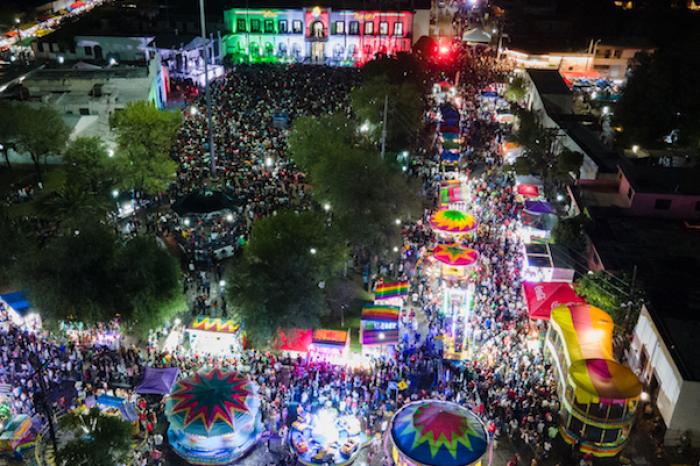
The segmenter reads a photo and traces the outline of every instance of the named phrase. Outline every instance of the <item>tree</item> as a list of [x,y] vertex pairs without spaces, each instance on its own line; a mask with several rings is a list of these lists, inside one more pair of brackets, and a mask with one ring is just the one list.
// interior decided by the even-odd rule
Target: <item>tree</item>
[[298,214],[292,211],[282,211],[276,215],[257,221],[253,226],[249,243],[245,246],[242,256],[227,273],[229,301],[243,323],[253,343],[262,347],[272,341],[276,330],[297,327],[313,327],[318,325],[320,316],[325,312],[322,288],[330,277],[339,270],[347,256],[346,248],[325,225],[323,217],[312,213]]
[[403,150],[413,146],[417,135],[422,126],[424,109],[423,94],[418,86],[413,82],[391,83],[387,76],[381,75],[369,80],[352,90],[350,96],[353,110],[361,121],[369,121],[377,130],[375,137],[379,136],[384,113],[385,98],[388,98],[387,127],[387,149],[394,151]]
[[506,99],[512,102],[516,103],[522,101],[525,95],[526,90],[526,86],[525,79],[520,76],[516,76],[511,79],[505,94]]
[[37,203],[37,209],[43,216],[63,220],[79,217],[92,216],[98,219],[104,218],[109,211],[113,210],[114,204],[106,194],[102,193],[98,194],[90,191],[79,185],[64,181],[62,185],[58,187],[56,191],[49,194],[39,199]]
[[629,277],[623,273],[618,276],[611,275],[608,271],[598,271],[600,272],[589,273],[584,275],[575,282],[574,286],[576,293],[592,305],[604,310],[609,313],[617,326],[624,326],[629,320],[628,312],[630,312],[629,304],[631,300],[630,290],[631,290]]
[[326,157],[333,157],[347,147],[352,145],[356,129],[352,121],[348,120],[346,116],[340,113],[324,115],[319,117],[303,116],[296,119],[289,134],[288,145],[290,152],[296,164],[307,173],[311,173],[314,166]]
[[314,185],[313,194],[319,202],[330,202],[333,209],[333,221],[342,235],[358,249],[382,255],[401,245],[401,227],[394,221],[399,218],[402,222],[419,215],[421,204],[418,187],[393,165],[382,160],[377,152],[368,152],[359,148],[349,148],[333,157],[325,159],[312,174]]
[[67,184],[78,187],[96,195],[108,196],[118,177],[115,164],[109,157],[105,145],[99,137],[78,137],[68,145],[63,156],[64,168]]
[[401,52],[393,56],[384,56],[368,62],[362,68],[362,74],[365,80],[371,80],[375,78],[386,78],[390,83],[399,84],[409,82],[427,91],[428,76],[425,64],[416,54]]
[[17,264],[21,262],[21,258],[29,251],[32,245],[27,234],[23,232],[18,219],[13,218],[5,211],[4,207],[0,206],[0,246],[2,244],[3,264],[0,268],[0,289],[7,288],[15,279],[14,274]]
[[586,245],[583,229],[583,215],[577,215],[577,216],[565,218],[560,218],[552,231],[552,237],[556,243],[561,244],[578,252],[583,253]]
[[96,408],[92,408],[87,414],[69,413],[60,419],[61,430],[72,437],[60,450],[60,457],[63,465],[78,466],[117,466],[123,464],[127,464],[132,447],[131,430],[130,424],[115,416],[104,415]]
[[176,261],[151,238],[137,237],[123,244],[111,228],[92,218],[75,217],[68,220],[60,233],[48,241],[44,247],[29,254],[18,268],[18,281],[41,310],[43,316],[56,320],[76,320],[91,323],[112,319],[118,314],[131,323],[143,320],[152,322],[171,315],[166,312],[178,303],[179,281],[179,270]]
[[160,111],[148,102],[140,101],[129,103],[124,110],[114,114],[111,121],[117,136],[118,150],[115,158],[122,180],[122,189],[133,189],[148,194],[156,194],[164,191],[175,177],[177,165],[170,156],[170,149],[174,143],[175,137],[181,121],[181,113]]
[[68,140],[69,130],[57,110],[49,106],[43,106],[36,108],[31,107],[25,104],[5,105],[2,109],[4,123],[0,124],[0,134],[8,142],[14,143],[18,150],[27,152],[31,156],[37,175],[41,180],[41,163],[49,154],[57,155],[62,152]]
[[635,144],[650,146],[663,145],[663,138],[676,129],[679,133],[679,144],[700,148],[700,130],[696,122],[700,119],[700,77],[697,72],[700,67],[700,55],[693,49],[695,41],[681,41],[680,43],[662,47],[652,54],[641,53],[635,57],[635,63],[620,100],[615,110],[615,120],[622,126],[621,141],[628,147]]

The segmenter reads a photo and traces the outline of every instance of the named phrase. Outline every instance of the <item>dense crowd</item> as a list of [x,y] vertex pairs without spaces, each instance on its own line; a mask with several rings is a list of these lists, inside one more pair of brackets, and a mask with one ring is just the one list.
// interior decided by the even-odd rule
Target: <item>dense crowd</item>
[[[46,386],[56,387],[68,380],[78,381],[76,401],[61,400],[66,406],[103,393],[123,395],[136,402],[134,393],[114,391],[135,386],[145,367],[178,367],[183,377],[210,366],[243,372],[259,384],[267,431],[285,443],[289,406],[296,404],[308,412],[329,402],[341,410],[359,416],[366,430],[377,434],[384,430],[391,415],[406,402],[422,398],[447,399],[463,404],[481,415],[496,441],[508,438],[518,447],[531,449],[534,464],[549,454],[555,436],[558,405],[555,388],[537,338],[539,329],[530,327],[520,295],[521,245],[517,236],[520,208],[513,192],[513,178],[502,171],[498,145],[509,129],[495,121],[495,108],[479,91],[504,79],[505,73],[492,54],[467,52],[471,54],[464,62],[458,95],[462,99],[463,173],[468,173],[466,204],[479,221],[478,231],[464,243],[480,252],[480,258],[473,275],[475,299],[465,327],[470,360],[456,362],[442,361],[443,343],[436,337],[445,333],[446,317],[441,305],[445,282],[428,272],[430,251],[439,241],[429,226],[430,209],[425,210],[424,218],[404,228],[404,246],[399,265],[385,265],[385,270],[410,281],[411,290],[402,314],[402,338],[393,357],[376,358],[360,368],[334,364],[326,361],[251,351],[229,356],[198,354],[180,348],[166,353],[160,349],[155,334],[146,348],[85,346],[17,329],[7,321],[0,332],[0,382],[13,387],[14,411],[36,415],[32,396],[37,390],[37,375],[29,360],[33,352],[43,363]],[[188,113],[173,153],[179,164],[177,185],[169,195],[174,198],[203,188],[230,191],[241,201],[231,217],[200,219],[187,225],[170,214],[156,218],[160,234],[184,237],[188,250],[203,249],[213,256],[212,242],[228,235],[236,242],[245,235],[254,221],[284,206],[302,211],[310,205],[304,179],[286,155],[286,128],[272,124],[273,118],[293,119],[296,115],[349,110],[346,93],[358,78],[355,70],[297,66],[239,66],[213,87],[216,149],[219,158],[216,178],[210,177],[206,129],[206,110],[201,104]],[[442,170],[435,150],[413,160],[407,172],[421,181],[424,195],[436,200],[441,181],[458,175]],[[141,428],[150,436],[163,420],[162,405],[139,404]],[[206,274],[193,273],[186,286],[208,296],[210,285]],[[370,461],[382,455],[378,441],[371,442]],[[398,392],[396,381],[409,381],[408,390]],[[148,460],[139,453],[138,465]]]

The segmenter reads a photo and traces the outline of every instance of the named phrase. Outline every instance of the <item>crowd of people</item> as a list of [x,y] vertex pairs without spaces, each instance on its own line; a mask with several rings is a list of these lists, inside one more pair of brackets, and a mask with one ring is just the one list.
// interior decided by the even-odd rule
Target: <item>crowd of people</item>
[[[437,204],[440,181],[467,174],[465,203],[480,225],[474,236],[462,240],[480,254],[473,273],[474,305],[465,315],[468,361],[443,361],[441,335],[445,333],[446,321],[441,295],[450,284],[430,273],[430,251],[441,241],[430,228],[431,209],[426,209],[424,218],[404,227],[404,246],[399,264],[391,271],[412,284],[403,310],[401,340],[393,357],[377,358],[358,368],[321,360],[247,350],[235,355],[198,354],[178,347],[164,352],[155,333],[146,348],[85,345],[16,328],[6,317],[0,333],[0,383],[13,386],[13,411],[42,417],[32,402],[38,389],[37,373],[30,360],[33,353],[42,361],[45,386],[56,387],[67,381],[77,381],[76,400],[61,399],[62,408],[136,384],[146,367],[179,367],[182,378],[211,366],[245,373],[259,385],[266,428],[271,437],[278,436],[284,447],[290,404],[309,412],[329,402],[341,411],[357,415],[368,433],[379,436],[393,413],[408,401],[431,398],[455,401],[479,413],[495,440],[511,439],[516,448],[529,450],[535,464],[549,455],[556,430],[557,397],[549,366],[543,358],[537,330],[529,324],[520,294],[521,246],[517,234],[520,210],[513,188],[513,178],[502,170],[498,146],[510,128],[496,122],[493,108],[483,101],[481,89],[504,80],[507,70],[488,52],[465,51],[458,95],[461,100],[462,163],[457,170],[445,172],[436,151],[429,151],[412,161],[406,173],[421,180],[423,193]],[[350,112],[346,95],[359,78],[357,70],[307,66],[239,65],[213,86],[217,175],[211,177],[207,141],[206,108],[198,102],[188,112],[173,153],[179,165],[177,181],[170,195],[171,199],[204,189],[229,192],[240,201],[232,217],[200,219],[184,224],[184,219],[171,214],[153,216],[151,231],[186,238],[186,249],[207,251],[211,272],[216,273],[212,244],[224,237],[239,245],[254,221],[283,207],[301,210],[309,208],[311,202],[305,180],[286,154],[286,122],[299,115],[336,111]],[[129,389],[124,396],[138,403],[142,430],[149,436],[159,435],[157,426],[165,424],[162,404],[143,404]],[[195,294],[209,296],[209,277],[193,269],[185,286],[197,289]],[[382,464],[382,450],[376,438],[370,443],[369,464]],[[410,388],[399,392],[395,382],[407,380]],[[291,463],[287,447],[277,464]],[[145,464],[150,460],[139,451],[137,464]],[[198,306],[205,311],[209,304],[205,298]]]

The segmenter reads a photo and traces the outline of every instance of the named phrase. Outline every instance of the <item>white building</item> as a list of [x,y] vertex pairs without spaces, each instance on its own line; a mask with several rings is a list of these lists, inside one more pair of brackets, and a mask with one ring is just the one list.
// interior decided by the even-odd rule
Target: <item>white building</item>
[[665,441],[672,444],[677,443],[683,433],[690,431],[693,439],[700,438],[700,356],[699,346],[696,341],[700,330],[700,320],[696,317],[688,319],[679,318],[678,312],[684,312],[689,315],[698,311],[690,309],[679,309],[672,315],[643,307],[634,331],[633,340],[628,351],[628,362],[646,387],[650,400],[654,402],[666,426]]

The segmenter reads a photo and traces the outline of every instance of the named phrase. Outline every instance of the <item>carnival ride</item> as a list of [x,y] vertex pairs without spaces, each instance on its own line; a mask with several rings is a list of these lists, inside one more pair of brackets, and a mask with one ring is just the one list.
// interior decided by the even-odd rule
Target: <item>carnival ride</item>
[[188,462],[197,465],[222,465],[234,462],[251,449],[257,442],[262,432],[260,401],[255,383],[236,373],[226,373],[216,368],[207,372],[201,372],[177,382],[167,400],[165,411],[170,425],[168,431],[168,440],[173,451]]
[[392,458],[395,466],[479,466],[488,448],[488,438],[484,424],[477,416],[466,408],[455,403],[436,400],[424,400],[405,405],[393,417],[385,442],[386,454]]
[[347,414],[341,414],[337,409],[330,407],[323,407],[315,413],[303,413],[291,426],[289,436],[289,444],[293,453],[297,455],[298,461],[302,464],[311,466],[322,465],[345,466],[353,463],[359,454],[361,448],[367,441],[366,434],[362,432],[360,420],[355,416]]

